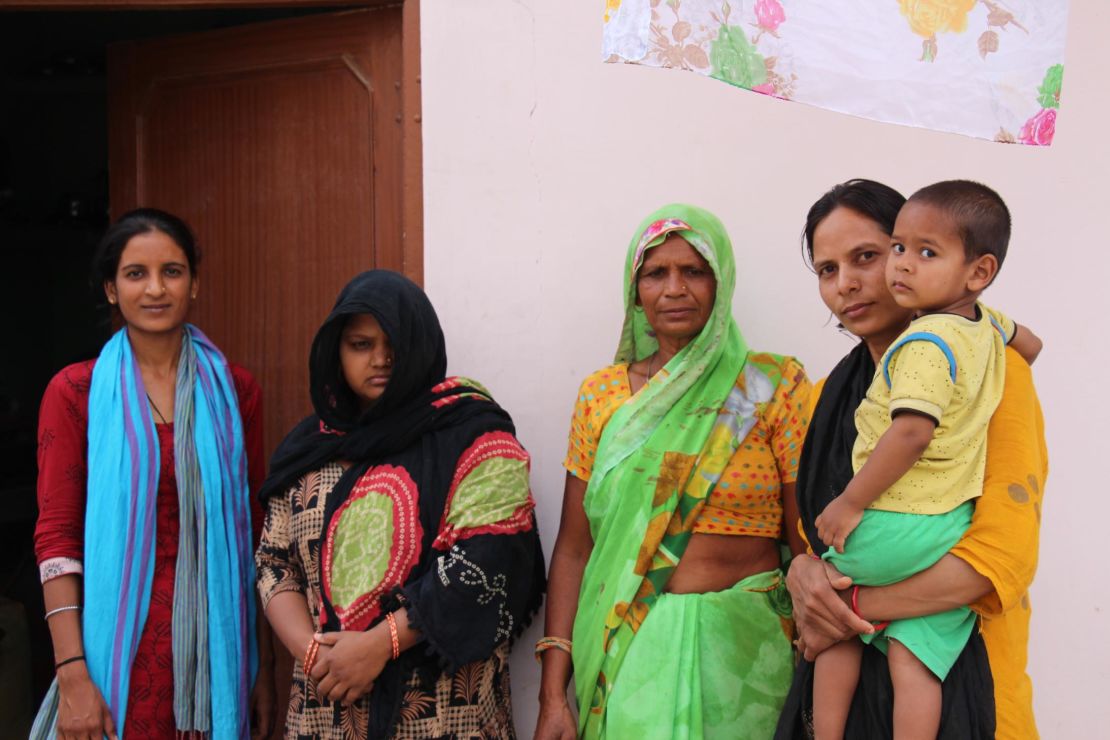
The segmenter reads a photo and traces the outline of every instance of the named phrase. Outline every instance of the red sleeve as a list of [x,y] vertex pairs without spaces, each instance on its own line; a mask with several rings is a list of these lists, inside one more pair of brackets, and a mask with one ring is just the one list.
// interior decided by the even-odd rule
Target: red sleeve
[[243,426],[245,450],[247,458],[253,536],[255,547],[259,543],[265,514],[258,499],[258,493],[265,478],[266,472],[263,433],[263,409],[261,389],[251,373],[241,366],[232,364],[231,369],[239,403]]
[[38,466],[37,495],[39,514],[35,531],[35,553],[39,563],[51,558],[62,557],[82,560],[86,494],[88,397],[94,360],[69,366],[57,373],[48,385],[40,405],[37,457]]

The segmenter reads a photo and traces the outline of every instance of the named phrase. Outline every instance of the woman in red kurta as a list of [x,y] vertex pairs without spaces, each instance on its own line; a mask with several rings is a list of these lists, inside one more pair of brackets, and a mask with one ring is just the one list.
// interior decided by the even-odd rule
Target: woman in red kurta
[[[180,396],[176,378],[184,347],[190,343],[223,359],[200,333],[186,327],[185,319],[196,293],[196,250],[188,226],[168,213],[146,209],[128,214],[112,227],[102,243],[98,263],[108,299],[123,320],[141,394],[145,393],[157,438],[159,452],[153,536],[153,570],[146,615],[130,667],[122,735],[126,738],[168,738],[197,733],[182,729],[181,717],[175,718],[174,605],[181,526],[177,462],[175,458],[175,404],[194,404]],[[57,666],[57,732],[62,738],[116,737],[114,720],[123,712],[109,700],[107,688],[89,676],[81,613],[89,586],[85,581],[86,509],[89,497],[90,393],[96,359],[64,367],[48,385],[40,407],[37,490],[39,511],[35,542]],[[265,474],[262,444],[262,408],[260,387],[246,369],[227,362],[222,378],[231,380],[241,420],[242,446],[250,492],[250,525],[255,545],[261,528],[261,510],[255,495]],[[270,654],[263,643],[256,691],[251,698],[258,730],[268,734],[273,701]],[[201,724],[213,738],[223,735],[214,719],[202,718]],[[120,522],[118,532],[89,532],[87,536],[126,536],[128,522]],[[215,380],[202,370],[197,387]],[[178,704],[187,692],[178,687]],[[252,583],[242,583],[242,589],[249,593]]]
[[[39,514],[35,535],[35,547],[42,583],[65,574],[82,574],[87,477],[86,459],[89,388],[95,359],[67,366],[53,377],[44,394],[39,414],[38,475],[37,490]],[[174,463],[173,422],[156,424],[161,456],[157,494],[157,526],[153,581],[148,615],[133,665],[124,737],[139,738],[174,737],[172,641],[171,623],[179,529],[178,497]],[[262,415],[261,390],[252,375],[244,368],[233,364],[231,368],[242,419],[251,491],[252,523],[257,541],[262,517],[256,494],[265,473],[262,437]]]

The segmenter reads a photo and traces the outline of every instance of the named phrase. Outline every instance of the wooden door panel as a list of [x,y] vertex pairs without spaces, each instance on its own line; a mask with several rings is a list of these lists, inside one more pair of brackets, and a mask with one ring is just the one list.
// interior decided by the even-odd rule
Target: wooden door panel
[[[370,91],[340,62],[306,70],[259,73],[225,81],[217,77],[157,86],[141,119],[138,172],[153,175],[139,181],[138,198],[141,203],[174,203],[177,211],[186,214],[203,239],[202,300],[197,303],[194,319],[229,356],[260,359],[265,389],[278,389],[283,398],[291,394],[304,401],[306,342],[347,278],[373,265],[372,161],[367,131],[371,108]],[[315,112],[330,106],[328,120],[320,121]],[[266,404],[274,417],[274,393],[268,393]],[[278,435],[292,419],[279,418]],[[304,413],[304,406],[294,410],[294,418]],[[174,172],[172,180],[158,174]]]
[[375,266],[402,270],[401,191],[401,13],[398,7],[296,19],[119,46],[110,51],[112,208],[115,215],[138,205],[161,207],[181,215],[195,228],[202,251],[201,287],[193,319],[231,358],[247,366],[258,378],[265,394],[267,451],[272,450],[291,426],[309,410],[307,356],[312,336],[343,284],[356,273]]

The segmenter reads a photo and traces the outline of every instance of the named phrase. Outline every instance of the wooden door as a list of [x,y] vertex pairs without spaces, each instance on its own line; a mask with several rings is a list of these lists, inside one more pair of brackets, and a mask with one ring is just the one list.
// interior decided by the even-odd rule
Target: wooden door
[[405,259],[420,247],[404,240],[403,176],[406,168],[403,117],[417,118],[402,102],[402,8],[395,6],[307,17],[118,45],[109,48],[110,201],[114,217],[136,206],[162,207],[183,217],[195,228],[202,253],[199,297],[192,318],[230,357],[253,371],[264,391],[266,450],[271,452],[287,430],[309,411],[307,358],[311,339],[339,290],[355,273],[375,267],[405,270],[418,281],[420,260]]

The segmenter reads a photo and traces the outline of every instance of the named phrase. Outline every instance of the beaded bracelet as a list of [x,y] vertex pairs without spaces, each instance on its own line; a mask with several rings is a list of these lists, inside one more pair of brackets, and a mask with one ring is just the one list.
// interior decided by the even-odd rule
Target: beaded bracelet
[[572,654],[572,643],[569,639],[551,636],[546,636],[538,640],[535,646],[535,655],[537,662],[542,662],[542,653],[550,649],[555,648],[559,649],[569,654]]
[[396,619],[393,612],[386,613],[386,620],[389,626],[391,643],[392,657],[393,660],[399,659],[400,651],[398,631],[396,623]]
[[51,616],[62,612],[80,610],[82,606],[78,605],[68,605],[64,606],[61,606],[46,612],[43,618],[48,620]]

